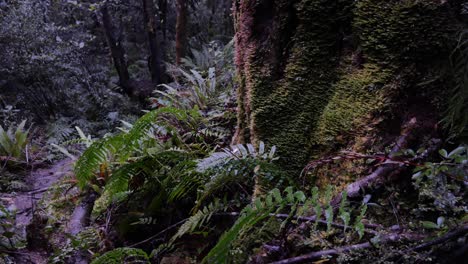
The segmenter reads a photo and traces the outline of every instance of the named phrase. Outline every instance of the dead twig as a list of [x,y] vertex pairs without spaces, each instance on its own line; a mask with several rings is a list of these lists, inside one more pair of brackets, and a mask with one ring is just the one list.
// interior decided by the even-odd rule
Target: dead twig
[[180,225],[186,222],[189,219],[184,219],[170,226],[158,233],[142,241],[136,243],[129,246],[128,247],[132,248],[145,243],[153,240],[159,236]]

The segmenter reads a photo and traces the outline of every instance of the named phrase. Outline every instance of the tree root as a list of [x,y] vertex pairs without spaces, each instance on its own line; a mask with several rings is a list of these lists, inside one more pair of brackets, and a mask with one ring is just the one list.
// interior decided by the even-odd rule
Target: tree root
[[[367,176],[359,179],[346,187],[347,196],[352,199],[361,196],[364,192],[373,188],[375,189],[383,186],[388,183],[399,179],[399,176],[410,167],[425,159],[439,148],[441,144],[441,139],[432,139],[430,147],[421,154],[407,161],[398,161],[398,154],[402,151],[408,148],[411,144],[416,139],[419,126],[418,126],[416,118],[412,118],[405,127],[397,140],[395,145],[388,156],[388,158],[374,172]],[[337,195],[332,201],[332,205],[338,205],[341,201],[341,195]]]

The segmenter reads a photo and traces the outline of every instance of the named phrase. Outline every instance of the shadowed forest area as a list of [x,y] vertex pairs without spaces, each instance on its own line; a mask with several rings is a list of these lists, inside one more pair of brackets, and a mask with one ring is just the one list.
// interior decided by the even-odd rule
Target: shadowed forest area
[[29,0],[0,0],[0,263],[75,263],[82,264],[159,263],[163,264],[216,263],[466,263],[468,253],[468,2],[461,0]]

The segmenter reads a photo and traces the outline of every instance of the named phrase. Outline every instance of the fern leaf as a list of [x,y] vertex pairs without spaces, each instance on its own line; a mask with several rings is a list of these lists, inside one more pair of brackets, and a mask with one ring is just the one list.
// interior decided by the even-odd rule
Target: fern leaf
[[134,263],[150,263],[148,255],[143,250],[134,248],[118,248],[108,252],[92,261],[91,264],[116,264],[127,263],[127,260],[131,260]]

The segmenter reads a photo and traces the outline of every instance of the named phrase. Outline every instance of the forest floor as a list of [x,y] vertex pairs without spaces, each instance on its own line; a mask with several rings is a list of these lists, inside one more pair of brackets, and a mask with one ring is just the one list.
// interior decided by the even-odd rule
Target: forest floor
[[28,240],[27,247],[15,253],[15,260],[19,263],[33,263],[38,264],[43,263],[47,263],[48,259],[47,253],[45,250],[35,249],[30,247],[31,239],[35,239],[39,240],[32,243],[48,243],[45,241],[40,241],[40,236],[35,238],[34,234],[28,234],[28,230],[30,227],[35,225],[33,217],[38,209],[38,203],[42,198],[44,193],[49,190],[50,187],[72,173],[72,160],[66,159],[49,166],[33,169],[25,179],[26,186],[31,186],[29,190],[4,194],[0,194],[0,199],[7,203],[11,207],[16,208],[16,218],[15,225],[22,239]]

